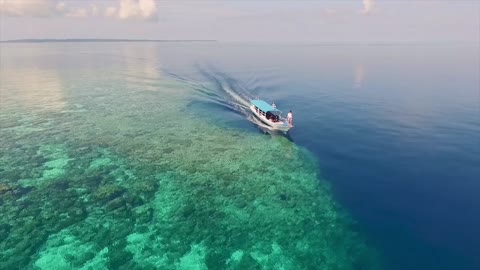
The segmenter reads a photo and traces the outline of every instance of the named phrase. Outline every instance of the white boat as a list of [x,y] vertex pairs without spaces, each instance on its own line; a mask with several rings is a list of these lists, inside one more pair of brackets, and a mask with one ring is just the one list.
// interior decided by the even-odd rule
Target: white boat
[[276,108],[274,104],[271,105],[266,102],[262,100],[250,100],[250,109],[256,117],[271,128],[271,129],[286,132],[293,126],[288,123],[287,119],[283,118],[281,115],[282,112]]

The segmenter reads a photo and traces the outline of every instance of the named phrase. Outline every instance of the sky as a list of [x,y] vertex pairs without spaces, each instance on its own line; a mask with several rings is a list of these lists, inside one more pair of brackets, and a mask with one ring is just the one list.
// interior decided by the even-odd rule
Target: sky
[[160,39],[170,40],[189,39],[211,39],[221,41],[249,42],[352,43],[400,42],[405,43],[438,42],[480,43],[480,1],[462,0],[340,0],[333,1],[247,0],[212,1],[206,0],[187,1],[146,0],[0,0],[0,40],[6,40],[32,38],[59,38]]

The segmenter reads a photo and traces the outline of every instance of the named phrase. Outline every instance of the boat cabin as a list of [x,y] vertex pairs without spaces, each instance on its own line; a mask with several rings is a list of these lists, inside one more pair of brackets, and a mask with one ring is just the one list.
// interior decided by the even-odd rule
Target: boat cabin
[[280,122],[281,111],[275,108],[271,105],[266,102],[262,100],[251,100],[252,105],[254,106],[255,112],[259,115],[264,117],[268,120],[275,123],[276,122]]

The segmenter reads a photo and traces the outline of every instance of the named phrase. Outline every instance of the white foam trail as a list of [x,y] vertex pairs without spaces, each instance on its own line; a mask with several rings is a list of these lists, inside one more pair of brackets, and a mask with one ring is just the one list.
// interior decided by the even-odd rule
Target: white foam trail
[[[220,86],[223,91],[227,94],[230,100],[225,100],[225,105],[245,115],[246,119],[257,126],[264,131],[270,133],[269,131],[275,131],[271,127],[267,125],[262,122],[251,113],[250,108],[250,97],[244,96],[238,93],[228,85],[226,86],[224,81],[219,80]],[[198,89],[208,90],[208,87],[204,86],[202,83],[175,75],[176,74],[169,74],[174,78],[188,85]],[[244,88],[242,90],[246,92]],[[244,94],[247,95],[247,93]]]
[[248,108],[250,106],[250,102],[246,98],[242,97],[239,95],[229,87],[225,87],[222,83],[222,89],[228,94],[235,100],[240,103],[244,106]]

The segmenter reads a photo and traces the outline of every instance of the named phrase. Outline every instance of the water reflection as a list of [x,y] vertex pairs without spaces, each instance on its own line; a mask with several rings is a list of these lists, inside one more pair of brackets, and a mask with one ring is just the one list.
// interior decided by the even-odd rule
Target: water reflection
[[161,74],[158,60],[159,56],[157,46],[154,44],[138,47],[127,44],[122,48],[121,53],[125,60],[124,73],[127,84],[132,87],[137,87],[140,83],[142,86],[142,90],[155,90],[154,84],[162,77]]
[[25,106],[27,109],[31,109],[49,112],[62,110],[66,105],[61,81],[58,73],[54,70],[50,69],[28,68],[20,68],[16,69],[2,69],[0,75],[0,88],[2,103],[7,109],[9,104]]
[[363,64],[357,64],[354,69],[354,75],[353,88],[356,89],[362,88],[366,78],[366,72],[365,68]]

